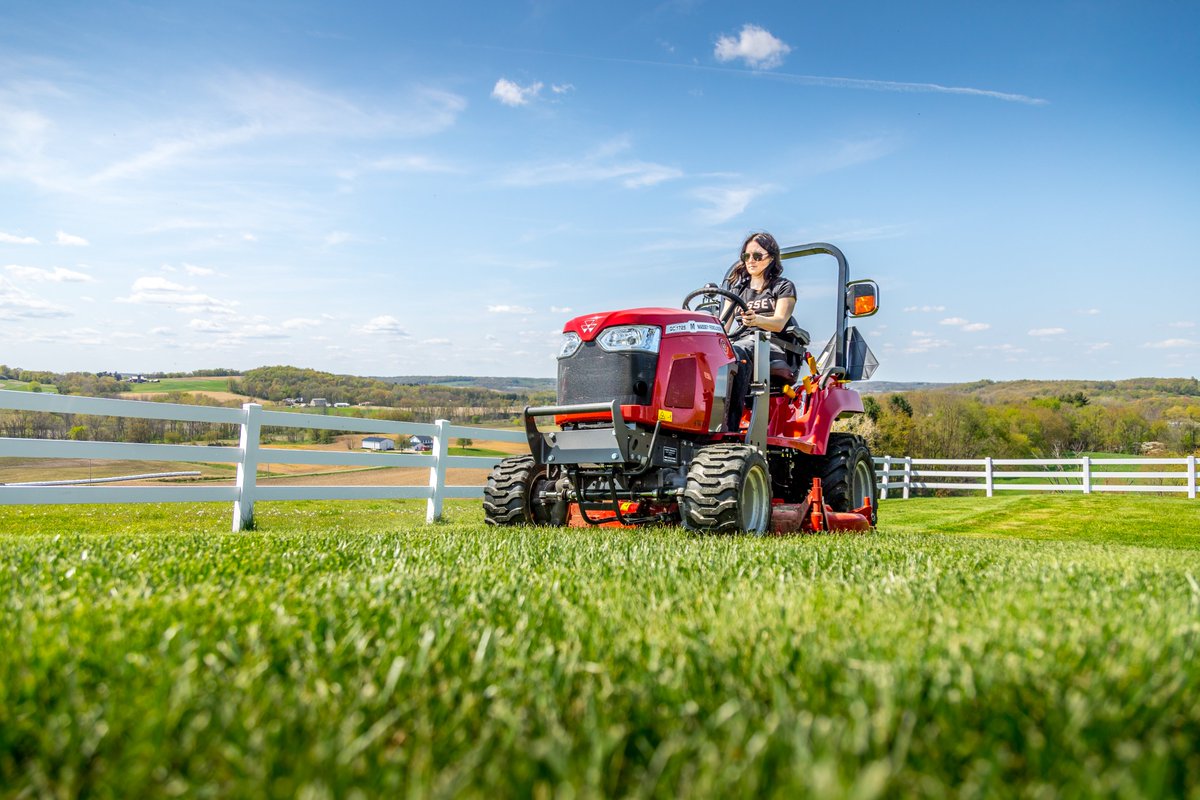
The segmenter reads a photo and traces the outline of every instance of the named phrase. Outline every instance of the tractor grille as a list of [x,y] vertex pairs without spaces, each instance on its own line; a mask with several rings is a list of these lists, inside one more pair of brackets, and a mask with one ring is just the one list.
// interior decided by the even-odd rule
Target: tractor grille
[[558,360],[558,382],[557,401],[560,405],[617,401],[623,405],[648,405],[652,401],[658,355],[653,353],[635,352],[606,352],[594,342],[587,342],[572,357]]

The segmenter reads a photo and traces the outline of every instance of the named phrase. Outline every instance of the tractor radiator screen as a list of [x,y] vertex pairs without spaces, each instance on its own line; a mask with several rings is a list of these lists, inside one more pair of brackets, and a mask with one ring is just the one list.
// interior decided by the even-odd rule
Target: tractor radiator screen
[[593,342],[587,342],[573,356],[558,360],[557,403],[572,404],[618,401],[622,405],[649,405],[653,396],[658,356],[654,353],[632,352],[606,352]]
[[664,400],[666,406],[676,408],[693,408],[694,404],[697,375],[696,357],[687,357],[675,360],[672,364]]

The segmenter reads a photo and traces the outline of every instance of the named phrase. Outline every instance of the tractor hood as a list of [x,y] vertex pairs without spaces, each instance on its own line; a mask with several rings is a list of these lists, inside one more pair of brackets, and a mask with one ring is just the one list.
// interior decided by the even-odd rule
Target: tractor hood
[[585,342],[593,341],[599,333],[608,328],[620,325],[652,325],[662,328],[664,337],[674,334],[724,333],[722,326],[712,315],[702,312],[670,308],[639,308],[604,312],[579,316],[564,324],[563,333],[574,332]]

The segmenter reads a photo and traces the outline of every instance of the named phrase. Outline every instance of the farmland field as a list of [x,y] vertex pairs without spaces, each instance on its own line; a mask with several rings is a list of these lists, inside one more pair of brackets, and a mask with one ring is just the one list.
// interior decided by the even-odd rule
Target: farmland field
[[49,796],[699,796],[1200,796],[1200,501],[1101,495],[887,500],[875,534],[776,538],[691,536],[679,530],[486,529],[476,503],[450,503],[444,523],[425,527],[422,503],[377,501],[259,504],[257,532],[229,534],[230,505],[0,507],[0,797]]
[[130,393],[156,393],[201,391],[208,392],[228,392],[230,380],[236,380],[237,376],[226,377],[170,378],[164,378],[155,383],[144,383],[132,384],[133,388]]

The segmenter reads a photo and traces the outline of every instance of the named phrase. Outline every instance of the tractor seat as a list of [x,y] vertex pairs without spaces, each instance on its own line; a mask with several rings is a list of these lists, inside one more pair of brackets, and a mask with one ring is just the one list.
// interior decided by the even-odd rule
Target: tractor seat
[[784,384],[794,384],[798,373],[805,363],[806,346],[810,343],[809,333],[798,325],[793,316],[781,332],[771,334],[770,338],[774,347],[783,350],[783,358],[781,359],[777,350],[773,351],[770,366],[770,382],[772,390],[780,390]]

